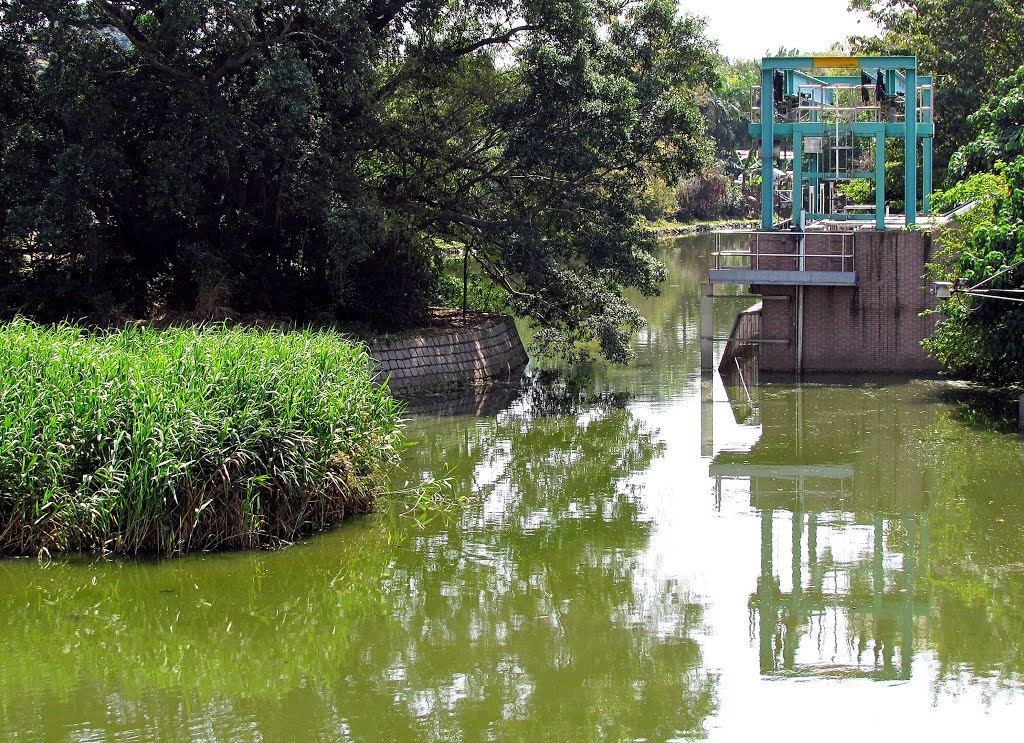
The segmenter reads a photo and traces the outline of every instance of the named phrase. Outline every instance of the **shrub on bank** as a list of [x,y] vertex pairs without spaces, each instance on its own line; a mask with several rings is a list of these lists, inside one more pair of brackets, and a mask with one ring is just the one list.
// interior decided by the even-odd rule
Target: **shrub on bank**
[[271,546],[332,525],[347,515],[367,511],[381,488],[385,468],[393,462],[399,440],[398,407],[385,389],[371,381],[366,351],[330,332],[203,328],[144,329],[95,334],[74,326],[43,327],[23,320],[0,326],[0,552],[17,554],[87,550],[173,554],[194,550]]

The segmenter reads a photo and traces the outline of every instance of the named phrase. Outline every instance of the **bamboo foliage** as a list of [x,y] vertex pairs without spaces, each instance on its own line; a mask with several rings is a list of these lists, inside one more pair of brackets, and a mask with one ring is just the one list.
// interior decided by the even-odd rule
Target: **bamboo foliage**
[[46,327],[20,320],[0,329],[0,552],[18,554],[96,550],[119,553],[149,552],[169,555],[195,550],[273,546],[336,523],[349,514],[367,511],[381,488],[385,468],[395,460],[399,438],[398,408],[385,389],[371,381],[366,350],[328,332],[208,328],[132,329],[95,335],[72,325]]

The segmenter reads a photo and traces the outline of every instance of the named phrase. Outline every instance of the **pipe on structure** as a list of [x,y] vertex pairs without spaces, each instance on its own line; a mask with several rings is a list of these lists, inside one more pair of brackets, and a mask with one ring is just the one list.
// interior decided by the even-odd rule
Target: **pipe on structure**
[[798,286],[797,303],[797,332],[796,355],[796,372],[799,377],[802,373],[803,340],[804,334],[804,285]]

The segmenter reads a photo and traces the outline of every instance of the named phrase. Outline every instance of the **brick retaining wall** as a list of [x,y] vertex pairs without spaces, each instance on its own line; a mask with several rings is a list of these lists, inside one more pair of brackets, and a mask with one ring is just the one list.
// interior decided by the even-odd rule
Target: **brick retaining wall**
[[378,367],[374,378],[380,381],[387,379],[389,389],[396,394],[423,391],[440,391],[481,385],[497,381],[507,381],[520,373],[528,362],[528,357],[512,319],[505,316],[479,313],[467,326],[429,329],[418,335],[370,345],[367,351]]
[[[923,276],[933,249],[932,237],[919,232],[897,231],[883,232],[866,230],[857,232],[855,264],[857,287],[807,286],[804,290],[803,370],[810,372],[935,372],[940,366],[921,348],[920,341],[934,331],[937,315],[921,316],[920,312],[935,308],[937,302]],[[765,338],[790,339],[790,344],[763,345],[759,350],[759,366],[762,371],[794,371],[796,364],[796,286],[753,286],[751,291],[765,295],[782,296],[790,301],[764,301],[761,331]]]

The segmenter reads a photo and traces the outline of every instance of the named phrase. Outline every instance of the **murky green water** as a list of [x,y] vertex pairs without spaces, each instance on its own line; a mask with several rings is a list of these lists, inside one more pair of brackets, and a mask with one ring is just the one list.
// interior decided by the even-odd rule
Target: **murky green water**
[[[0,741],[154,740],[553,741],[781,740],[1014,739],[1024,718],[1024,455],[1005,402],[966,394],[942,382],[868,379],[762,384],[749,391],[700,380],[697,288],[707,241],[689,240],[671,249],[671,284],[664,296],[643,304],[651,326],[638,341],[638,364],[629,368],[594,367],[581,376],[546,378],[515,393],[450,402],[450,409],[479,410],[480,416],[416,416],[409,430],[422,443],[408,455],[409,476],[448,473],[471,499],[465,511],[422,524],[393,512],[365,518],[284,552],[191,557],[169,562],[0,562]],[[724,300],[720,304],[719,335],[732,323]]]

